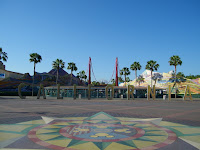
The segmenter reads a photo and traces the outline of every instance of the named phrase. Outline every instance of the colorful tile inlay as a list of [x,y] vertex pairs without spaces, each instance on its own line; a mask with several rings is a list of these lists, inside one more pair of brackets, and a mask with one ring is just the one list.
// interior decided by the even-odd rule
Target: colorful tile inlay
[[31,149],[44,149],[67,150],[117,150],[117,149],[121,150],[125,149],[134,150],[149,150],[166,148],[169,149],[173,149],[178,147],[181,149],[200,149],[200,127],[195,127],[162,121],[161,122],[161,118],[147,119],[138,119],[132,118],[114,117],[109,115],[103,112],[100,112],[90,117],[58,118],[41,117],[44,119],[42,120],[31,121],[14,124],[6,124],[0,125],[0,148],[5,149],[18,149],[22,148]]

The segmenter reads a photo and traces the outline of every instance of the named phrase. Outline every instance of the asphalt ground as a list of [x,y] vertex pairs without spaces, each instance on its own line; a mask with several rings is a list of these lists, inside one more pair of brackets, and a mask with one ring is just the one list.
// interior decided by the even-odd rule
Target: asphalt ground
[[102,111],[107,113],[115,117],[120,117],[143,118],[163,118],[163,121],[168,121],[176,123],[180,123],[186,125],[196,126],[200,126],[200,99],[195,99],[192,101],[188,100],[184,101],[181,99],[173,99],[170,101],[161,99],[151,100],[142,99],[138,98],[134,100],[118,99],[111,100],[99,99],[93,99],[89,100],[79,99],[74,100],[69,98],[59,99],[47,97],[47,99],[36,99],[36,97],[28,97],[25,99],[21,99],[17,97],[0,96],[0,124],[10,124],[17,123],[25,121],[41,119],[41,116],[56,117],[87,117]]

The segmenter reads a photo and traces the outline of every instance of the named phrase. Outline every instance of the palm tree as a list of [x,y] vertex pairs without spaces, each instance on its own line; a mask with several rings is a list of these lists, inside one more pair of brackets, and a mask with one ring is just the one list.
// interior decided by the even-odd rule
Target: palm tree
[[156,63],[158,62],[151,60],[149,61],[148,61],[146,66],[145,69],[147,69],[151,71],[151,88],[152,86],[152,73],[155,69],[157,72],[158,67],[159,69],[159,64]]
[[[87,79],[87,75],[85,75],[85,71],[84,70],[80,71],[78,74],[77,72],[77,76],[78,78],[86,80]],[[86,81],[85,80],[85,82],[86,82]]]
[[79,68],[77,68],[75,63],[71,62],[69,63],[68,64],[68,65],[67,69],[71,70],[71,85],[72,83],[72,72],[77,70]]
[[129,68],[125,67],[121,70],[120,71],[120,75],[124,75],[125,79],[124,77],[125,81],[125,87],[126,85],[126,78],[127,80],[126,76],[129,75],[130,75],[130,73]]
[[138,79],[137,77],[137,81],[139,84],[140,87],[140,83],[144,82],[144,80],[143,75],[139,75]]
[[136,85],[137,83],[137,70],[141,70],[141,66],[139,62],[135,62],[131,65],[130,69],[132,70],[136,70],[135,71]]
[[40,55],[37,53],[31,53],[30,56],[29,62],[30,60],[30,62],[34,62],[34,72],[33,77],[32,90],[32,97],[33,95],[33,89],[35,74],[35,70],[36,64],[41,62],[42,58],[41,55]]
[[53,69],[56,69],[57,71],[56,85],[58,82],[59,70],[60,68],[64,68],[65,66],[65,61],[64,63],[62,59],[56,59],[55,62],[54,60],[52,65]]
[[176,82],[176,75],[177,67],[178,65],[182,65],[182,62],[179,56],[175,55],[174,54],[171,58],[170,56],[170,61],[169,62],[170,66],[174,66],[175,68],[175,82],[173,88],[175,86]]
[[86,83],[87,75],[85,73],[84,69],[82,72],[81,70],[81,78],[85,80]]
[[7,53],[2,51],[2,48],[0,48],[0,60],[7,61],[8,57],[7,58]]
[[157,81],[161,81],[163,77],[164,76],[160,73],[156,73],[152,76],[152,80],[154,80],[154,84],[155,86]]

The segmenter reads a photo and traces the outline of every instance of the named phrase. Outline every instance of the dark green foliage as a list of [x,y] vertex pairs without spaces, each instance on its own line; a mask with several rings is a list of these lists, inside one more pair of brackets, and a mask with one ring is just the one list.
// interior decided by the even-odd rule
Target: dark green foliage
[[126,84],[127,80],[126,82],[127,77],[125,76],[130,75],[130,73],[129,68],[125,67],[124,68],[120,70],[120,75],[124,75],[125,82],[125,86]]
[[180,83],[181,82],[185,82],[186,80],[185,76],[182,72],[178,72],[176,76],[176,78],[175,77],[175,73],[173,73],[171,79],[170,77],[169,81],[174,82],[175,82],[176,79],[176,83],[177,82]]
[[[101,84],[100,83],[95,81],[93,81],[92,84],[93,86],[97,86]],[[105,84],[105,83],[104,82],[104,84]]]
[[123,77],[118,77],[119,82],[123,82],[125,81],[121,78]]
[[200,75],[190,75],[185,77],[188,79],[195,79],[200,78]]

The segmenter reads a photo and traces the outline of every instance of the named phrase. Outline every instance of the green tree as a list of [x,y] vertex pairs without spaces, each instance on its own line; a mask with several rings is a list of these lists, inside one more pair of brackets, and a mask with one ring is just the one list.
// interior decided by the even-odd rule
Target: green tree
[[115,86],[115,79],[113,79],[111,81],[113,86],[114,84]]
[[[186,82],[186,80],[185,76],[182,72],[178,72],[176,75],[174,71],[172,74],[172,76],[169,80],[172,82],[174,82],[173,89],[171,90],[175,89],[175,99],[178,92],[179,92],[178,89],[178,88],[180,85],[181,82]],[[175,85],[178,86],[178,87],[175,87]]]
[[29,61],[34,63],[34,72],[33,76],[32,89],[32,97],[33,95],[33,87],[34,83],[35,73],[36,64],[41,62],[42,60],[41,54],[40,56],[38,53],[32,53],[31,52]]
[[93,81],[92,84],[94,86],[98,83],[95,81]]
[[100,82],[93,81],[92,84],[93,86],[97,86],[100,85]]
[[71,70],[71,86],[72,84],[72,75],[73,71],[77,71],[78,68],[77,68],[75,63],[71,62],[67,64],[69,65],[68,66],[67,69],[70,70]]
[[137,82],[139,83],[139,87],[141,83],[145,81],[144,80],[143,75],[139,75],[138,79],[137,77]]
[[195,79],[200,78],[200,75],[193,75],[189,74],[191,75],[185,77],[188,79]]
[[123,82],[125,81],[121,78],[123,77],[118,77],[119,82]]
[[77,78],[81,79],[80,74],[81,73],[77,73]]
[[186,80],[185,76],[183,72],[178,72],[176,76],[176,78],[177,78],[179,82],[185,82]]
[[174,66],[175,68],[175,82],[173,88],[176,84],[176,75],[177,67],[178,65],[182,65],[182,62],[180,57],[176,55],[174,55],[171,57],[170,58],[169,62],[170,66]]
[[152,71],[151,72],[151,88],[152,86],[152,73],[155,69],[157,72],[158,67],[159,69],[159,64],[156,63],[158,62],[151,60],[147,62],[145,69]]
[[126,77],[126,82],[130,82],[130,78],[128,77]]
[[8,58],[7,53],[2,51],[2,48],[0,48],[0,60],[7,61]]
[[153,77],[152,75],[152,80],[154,80],[154,84],[155,86],[157,81],[161,81],[163,77],[164,76],[160,73],[154,73]]
[[65,61],[64,63],[62,59],[56,59],[55,62],[54,60],[52,65],[53,69],[56,69],[57,71],[56,85],[58,82],[59,70],[60,68],[64,68],[65,66]]
[[137,70],[141,70],[141,66],[139,62],[134,62],[130,67],[130,69],[135,71],[135,75],[136,83],[137,85]]
[[126,85],[126,76],[129,75],[130,75],[130,73],[129,68],[125,67],[121,70],[120,71],[120,75],[124,75],[125,83],[125,87]]
[[175,82],[175,79],[177,83],[184,82],[186,81],[185,75],[181,72],[178,72],[176,76],[176,80],[175,77],[175,73],[173,73],[171,78],[169,79],[171,82]]
[[78,74],[77,72],[77,77],[81,79],[81,80],[84,79],[86,83],[87,76],[88,75],[86,75],[84,70],[80,71]]

